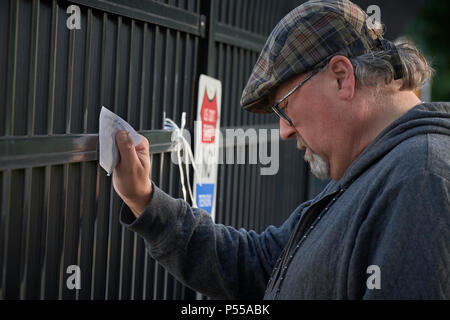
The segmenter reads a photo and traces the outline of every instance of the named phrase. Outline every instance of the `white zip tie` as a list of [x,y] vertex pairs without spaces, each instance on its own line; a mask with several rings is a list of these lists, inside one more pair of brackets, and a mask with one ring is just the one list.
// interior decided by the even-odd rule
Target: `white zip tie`
[[181,150],[184,149],[184,157],[186,157],[188,161],[185,161],[186,172],[186,176],[188,187],[189,195],[191,199],[193,207],[197,208],[196,202],[193,196],[191,185],[189,182],[189,159],[192,164],[194,170],[194,174],[198,179],[197,173],[198,171],[195,165],[195,160],[190,146],[188,142],[183,135],[183,131],[186,123],[186,112],[183,112],[181,119],[181,127],[178,127],[174,121],[168,118],[164,118],[164,129],[167,130],[173,131],[171,138],[171,142],[175,143],[175,147],[177,151],[178,165],[180,173],[180,177],[182,188],[183,196],[185,201],[187,201],[186,188],[185,188],[183,168],[181,158]]

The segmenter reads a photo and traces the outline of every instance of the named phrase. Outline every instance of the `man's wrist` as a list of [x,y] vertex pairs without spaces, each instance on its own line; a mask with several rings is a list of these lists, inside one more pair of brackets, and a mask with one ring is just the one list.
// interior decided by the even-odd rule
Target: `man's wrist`
[[139,217],[149,204],[152,196],[153,191],[153,187],[146,196],[141,197],[140,199],[136,200],[125,201],[125,202],[137,219]]

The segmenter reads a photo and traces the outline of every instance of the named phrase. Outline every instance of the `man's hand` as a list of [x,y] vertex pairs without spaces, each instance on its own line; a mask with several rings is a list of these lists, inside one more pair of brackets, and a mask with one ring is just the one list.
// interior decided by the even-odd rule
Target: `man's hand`
[[137,218],[141,214],[149,203],[152,192],[152,184],[150,178],[150,167],[149,144],[148,140],[141,134],[142,142],[136,146],[134,146],[127,132],[123,130],[117,133],[116,138],[116,143],[120,154],[120,158],[113,172],[113,185],[116,192],[128,206]]

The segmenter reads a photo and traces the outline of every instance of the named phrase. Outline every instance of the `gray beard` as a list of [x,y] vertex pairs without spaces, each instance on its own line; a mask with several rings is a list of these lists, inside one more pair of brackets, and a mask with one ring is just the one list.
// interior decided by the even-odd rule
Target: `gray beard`
[[309,163],[311,172],[315,176],[319,179],[324,180],[330,179],[330,169],[328,163],[310,149],[309,150],[311,156],[307,156],[306,152],[305,150],[305,154],[304,159]]
[[[306,148],[305,151],[304,160],[308,162],[310,166],[310,169],[313,175],[322,180],[327,180],[331,178],[330,173],[330,168],[328,163],[311,149],[307,145],[303,140],[303,139],[298,136],[297,139],[297,148],[301,149]],[[309,149],[310,154],[306,153]]]

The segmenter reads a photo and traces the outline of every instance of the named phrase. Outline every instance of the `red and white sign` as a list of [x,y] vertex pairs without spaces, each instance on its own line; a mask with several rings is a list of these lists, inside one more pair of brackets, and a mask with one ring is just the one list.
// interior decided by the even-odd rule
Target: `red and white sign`
[[213,220],[215,216],[215,207],[217,187],[218,166],[219,154],[219,143],[221,100],[222,87],[220,81],[202,74],[199,80],[199,85],[197,111],[197,115],[195,127],[195,162],[197,169],[196,175],[194,177],[194,197],[198,207],[210,213]]
[[209,98],[207,91],[205,86],[203,96],[203,100],[200,113],[202,125],[202,143],[214,143],[218,119],[217,95],[215,91],[212,99]]

